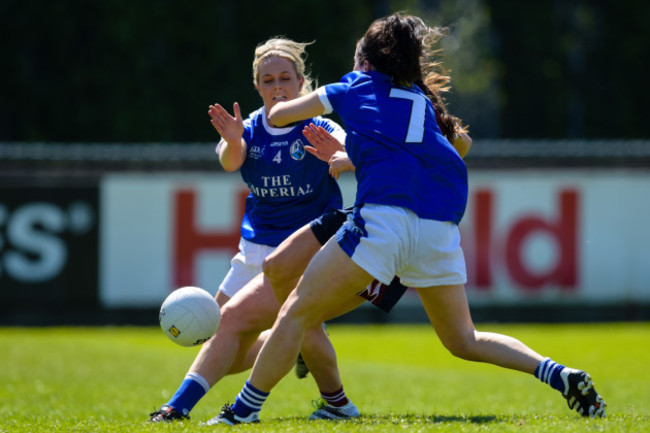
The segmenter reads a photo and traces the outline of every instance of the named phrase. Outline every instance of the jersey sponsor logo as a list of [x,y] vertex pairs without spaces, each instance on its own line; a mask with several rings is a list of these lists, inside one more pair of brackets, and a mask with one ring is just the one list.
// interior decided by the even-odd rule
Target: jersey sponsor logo
[[248,184],[252,193],[257,196],[262,198],[271,197],[293,197],[304,196],[313,193],[313,188],[311,184],[307,184],[299,186],[271,187],[272,188],[258,187],[252,184]]
[[287,141],[281,141],[279,142],[272,142],[270,145],[270,147],[279,147],[288,146],[289,144],[289,142]]
[[313,193],[313,189],[312,185],[308,183],[303,185],[293,185],[290,175],[283,175],[279,176],[264,176],[260,177],[261,185],[257,185],[250,183],[248,185],[254,195],[264,198],[267,197],[294,197],[307,195]]
[[291,157],[295,160],[302,160],[304,157],[306,152],[303,144],[301,140],[302,139],[296,139],[291,145],[290,151]]

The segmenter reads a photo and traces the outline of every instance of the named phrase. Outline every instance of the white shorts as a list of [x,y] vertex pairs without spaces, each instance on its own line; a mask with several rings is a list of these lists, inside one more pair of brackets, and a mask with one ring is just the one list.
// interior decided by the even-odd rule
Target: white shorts
[[262,272],[262,265],[264,260],[276,247],[253,243],[240,237],[239,247],[239,252],[230,260],[231,267],[221,284],[219,290],[231,298],[242,288],[257,275]]
[[408,209],[394,206],[376,205],[365,205],[353,213],[337,233],[337,240],[342,249],[350,256],[352,260],[375,278],[385,284],[390,284],[396,274],[405,286],[420,288],[434,286],[462,284],[466,283],[466,268],[463,252],[460,246],[460,235],[457,224],[421,218]]

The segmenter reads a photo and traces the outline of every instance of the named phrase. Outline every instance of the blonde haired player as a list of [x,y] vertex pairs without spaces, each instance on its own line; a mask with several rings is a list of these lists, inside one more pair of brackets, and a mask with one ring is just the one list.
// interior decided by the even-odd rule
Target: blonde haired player
[[[268,120],[268,113],[277,103],[292,100],[312,90],[312,80],[306,71],[305,62],[307,44],[280,37],[268,39],[256,48],[253,63],[253,83],[264,104],[243,120],[238,102],[234,102],[232,115],[219,104],[210,105],[208,112],[211,123],[222,138],[216,149],[221,164],[227,172],[239,171],[243,180],[251,190],[246,202],[238,253],[231,259],[231,267],[219,288],[216,299],[222,309],[222,321],[216,336],[204,344],[177,391],[166,404],[149,416],[153,422],[188,418],[189,412],[205,393],[226,374],[244,370],[252,365],[256,350],[254,345],[259,333],[254,322],[270,322],[260,329],[268,329],[280,307],[271,287],[263,282],[262,262],[278,245],[296,230],[325,213],[342,207],[342,196],[336,181],[328,173],[329,165],[307,152],[303,128],[312,123],[343,140],[344,132],[336,122],[317,116],[290,126],[277,127]],[[324,353],[313,358],[322,359],[326,369],[321,375],[317,365],[311,368],[322,392],[342,389],[331,344],[322,329],[314,335],[320,342],[309,346]],[[262,290],[250,291],[234,299],[240,290],[256,278],[261,282]]]

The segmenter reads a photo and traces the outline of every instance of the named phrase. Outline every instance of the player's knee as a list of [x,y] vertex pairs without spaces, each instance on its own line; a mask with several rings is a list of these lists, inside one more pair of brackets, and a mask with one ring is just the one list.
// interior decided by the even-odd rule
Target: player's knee
[[294,275],[297,273],[295,263],[291,261],[284,260],[282,256],[273,256],[266,259],[263,265],[263,271],[275,294],[278,300],[282,302],[286,299],[290,291],[294,288],[296,281],[300,274]]
[[218,332],[228,332],[234,334],[249,332],[254,329],[254,323],[251,323],[256,316],[249,314],[248,315],[241,304],[227,303],[221,309],[221,323],[220,321]]
[[466,360],[473,361],[477,360],[476,349],[476,340],[472,336],[468,335],[449,339],[443,342],[446,349],[453,355],[458,358]]
[[219,331],[224,330],[231,330],[234,324],[235,326],[237,322],[236,314],[231,307],[227,304],[221,307],[221,320],[219,326]]
[[271,254],[270,256],[266,257],[263,263],[262,268],[265,275],[269,281],[273,284],[281,281],[286,278],[286,271],[287,267],[283,266],[281,257]]

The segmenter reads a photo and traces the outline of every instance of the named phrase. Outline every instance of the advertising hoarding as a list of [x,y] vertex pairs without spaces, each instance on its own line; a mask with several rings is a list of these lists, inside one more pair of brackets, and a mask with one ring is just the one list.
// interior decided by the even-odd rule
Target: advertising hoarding
[[[645,228],[644,220],[650,211],[650,175],[622,170],[558,170],[470,171],[470,190],[468,208],[460,226],[468,271],[468,294],[471,304],[487,306],[563,304],[578,303],[598,305],[614,302],[650,302],[650,296],[650,231]],[[220,173],[200,175],[109,175],[101,182],[101,215],[99,295],[104,307],[156,307],[172,289],[185,285],[197,285],[214,293],[229,266],[229,260],[236,250],[245,196],[248,192],[238,175]],[[355,181],[351,175],[340,179],[346,205],[353,203]],[[410,295],[403,303],[414,301]]]

